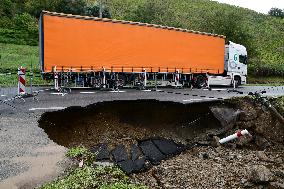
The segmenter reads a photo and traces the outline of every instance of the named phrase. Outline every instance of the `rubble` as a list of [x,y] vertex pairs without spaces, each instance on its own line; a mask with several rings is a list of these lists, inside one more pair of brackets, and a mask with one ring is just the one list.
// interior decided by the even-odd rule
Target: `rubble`
[[274,176],[268,168],[262,165],[258,165],[251,168],[250,180],[256,183],[263,183],[267,182],[274,181]]

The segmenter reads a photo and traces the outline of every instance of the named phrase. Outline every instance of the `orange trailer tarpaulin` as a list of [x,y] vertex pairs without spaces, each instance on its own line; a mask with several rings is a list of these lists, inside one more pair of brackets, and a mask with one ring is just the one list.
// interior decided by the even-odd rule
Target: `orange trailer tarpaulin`
[[147,24],[90,17],[62,14],[43,11],[40,20],[40,40],[41,66],[43,72],[52,72],[52,68],[56,66],[58,70],[68,71],[72,68],[75,72],[85,70],[100,69],[105,68],[106,70],[132,72],[140,72],[145,69],[149,72],[173,72],[177,70],[185,72],[196,72],[223,73],[224,67],[225,37],[217,35],[176,28]]

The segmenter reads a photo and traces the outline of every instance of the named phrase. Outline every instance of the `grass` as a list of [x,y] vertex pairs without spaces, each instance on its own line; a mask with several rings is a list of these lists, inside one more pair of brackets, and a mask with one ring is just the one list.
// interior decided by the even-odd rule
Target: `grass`
[[90,154],[90,151],[83,147],[74,147],[69,150],[66,154],[67,158],[68,157],[74,158],[79,160],[83,158],[85,162],[89,162],[88,166],[85,164],[83,168],[76,168],[67,175],[49,183],[47,183],[40,187],[40,189],[90,189],[94,188],[105,189],[145,189],[148,187],[141,185],[133,184],[129,181],[129,177],[123,173],[124,172],[115,166],[108,166],[104,167],[100,166],[93,167],[92,164],[93,163],[95,154],[93,155]]
[[40,71],[39,66],[39,55],[38,46],[21,45],[9,44],[0,43],[0,57],[1,55],[0,62],[0,72],[7,72],[5,71],[12,72],[16,72],[17,68],[21,66],[25,67],[28,70],[30,70],[32,65],[33,70],[38,72]]
[[259,85],[264,86],[269,85],[273,85],[277,86],[284,85],[284,77],[277,76],[261,77],[253,76],[249,76],[248,79],[248,85]]
[[[0,87],[18,86],[17,85],[17,69],[22,66],[22,67],[26,68],[26,71],[29,72],[32,70],[35,74],[40,72],[39,65],[39,58],[38,47],[36,46],[22,45],[8,44],[0,43]],[[37,74],[37,77],[33,77],[33,84],[37,85],[40,84],[49,84],[46,82]],[[26,76],[27,85],[31,84],[30,83],[30,77]],[[3,75],[3,73],[12,73],[12,75]]]

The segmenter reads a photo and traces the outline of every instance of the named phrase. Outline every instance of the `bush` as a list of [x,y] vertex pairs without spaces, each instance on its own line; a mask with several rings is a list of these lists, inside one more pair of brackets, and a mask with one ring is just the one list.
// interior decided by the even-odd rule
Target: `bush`
[[37,45],[38,43],[38,27],[37,20],[33,17],[27,13],[22,13],[24,14],[17,14],[12,18],[4,17],[0,19],[0,42],[5,43],[19,44],[26,45]]

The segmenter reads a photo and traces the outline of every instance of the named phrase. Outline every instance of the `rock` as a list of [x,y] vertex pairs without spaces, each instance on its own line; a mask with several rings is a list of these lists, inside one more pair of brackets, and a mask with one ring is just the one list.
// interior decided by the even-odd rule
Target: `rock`
[[257,154],[258,159],[262,161],[270,161],[270,160],[266,155],[264,151],[257,151],[256,156]]
[[199,156],[199,158],[204,159],[208,159],[209,157],[210,156],[206,153],[200,153]]
[[269,184],[269,188],[274,189],[284,189],[284,183],[276,182],[270,182]]
[[176,155],[183,151],[185,148],[185,146],[181,144],[176,144],[174,141],[166,139],[153,139],[152,141],[163,154],[167,156],[171,156]]
[[220,122],[223,127],[233,126],[236,123],[238,115],[239,115],[240,111],[236,111],[235,109],[231,108],[224,107],[220,107],[214,106],[216,107],[210,107],[210,109],[213,114]]
[[132,161],[134,161],[138,159],[142,154],[141,150],[140,149],[137,145],[133,144],[131,146],[131,157]]
[[264,183],[269,182],[274,180],[274,176],[270,170],[264,166],[262,165],[259,165],[252,167],[250,176],[250,180],[255,183]]
[[219,143],[220,138],[216,136],[213,136],[211,144],[214,148],[215,147],[221,146],[220,141]]
[[255,141],[256,145],[262,149],[266,149],[267,148],[271,145],[268,140],[267,141],[264,137],[257,135],[255,137]]
[[108,147],[106,143],[101,143],[97,145],[96,146],[91,148],[90,151],[93,153],[97,153],[96,158],[97,161],[108,160],[110,159],[110,153],[108,149]]
[[146,140],[139,143],[139,146],[141,149],[146,158],[153,164],[156,165],[160,163],[160,161],[161,161],[167,157],[155,146],[151,140]]
[[253,139],[252,135],[248,134],[243,136],[242,136],[238,139],[236,143],[238,147],[239,146],[245,146],[250,143]]
[[119,162],[128,160],[129,159],[128,156],[126,149],[124,145],[121,144],[119,145],[111,152],[113,156],[115,162]]

